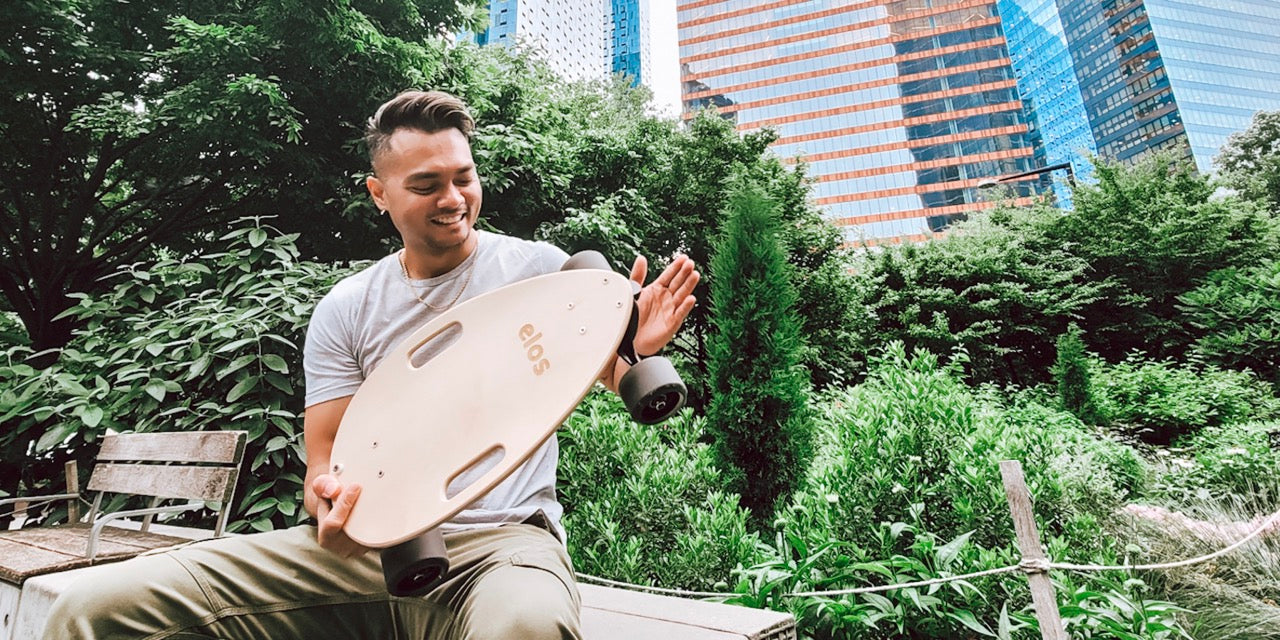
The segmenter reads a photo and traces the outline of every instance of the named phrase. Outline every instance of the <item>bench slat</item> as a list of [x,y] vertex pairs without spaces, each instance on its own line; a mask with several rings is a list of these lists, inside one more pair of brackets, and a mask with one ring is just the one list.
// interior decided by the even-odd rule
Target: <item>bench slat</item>
[[[666,635],[656,636],[647,633],[634,637],[664,637],[672,640],[687,638],[718,638],[717,633],[724,634],[728,637],[750,640],[766,640],[795,637],[794,620],[789,614],[768,610],[760,610],[667,596],[657,595],[580,583],[579,589],[583,599],[584,621],[589,618],[617,620],[617,616],[626,616],[631,625],[633,620],[638,626],[645,619],[663,622],[673,630]],[[679,628],[690,629],[697,628],[702,635],[680,635],[673,631]],[[595,610],[589,614],[587,609]]]
[[237,471],[234,467],[203,467],[124,464],[97,464],[87,487],[89,491],[103,491],[159,497],[203,500],[208,501],[223,501],[228,498],[227,490],[235,478]]
[[245,432],[239,431],[179,432],[118,434],[105,436],[96,460],[101,461],[133,461],[237,464],[242,457],[245,440]]

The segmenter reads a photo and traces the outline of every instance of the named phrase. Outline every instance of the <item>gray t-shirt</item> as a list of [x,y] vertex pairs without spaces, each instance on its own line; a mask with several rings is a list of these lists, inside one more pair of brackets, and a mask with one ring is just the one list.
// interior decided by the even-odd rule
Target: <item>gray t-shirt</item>
[[[478,230],[476,250],[454,270],[434,278],[404,282],[397,253],[385,257],[366,269],[339,282],[316,306],[307,331],[304,355],[307,407],[353,394],[389,351],[426,323],[444,312],[428,308],[417,296],[439,309],[455,306],[468,299],[510,283],[559,270],[569,255],[548,243],[528,241]],[[566,536],[559,522],[563,512],[555,493],[558,441],[553,435],[532,457],[501,483],[441,527],[448,531],[525,521],[541,510],[563,541]],[[489,467],[481,463],[456,479],[454,485],[467,486]]]

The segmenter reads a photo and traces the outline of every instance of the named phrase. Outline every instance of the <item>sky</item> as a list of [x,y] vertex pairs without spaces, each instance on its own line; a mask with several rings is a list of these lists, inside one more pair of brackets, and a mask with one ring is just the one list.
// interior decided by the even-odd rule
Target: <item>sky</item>
[[650,42],[652,82],[650,86],[654,93],[655,104],[661,113],[674,117],[680,115],[680,95],[676,6],[676,0],[650,0]]

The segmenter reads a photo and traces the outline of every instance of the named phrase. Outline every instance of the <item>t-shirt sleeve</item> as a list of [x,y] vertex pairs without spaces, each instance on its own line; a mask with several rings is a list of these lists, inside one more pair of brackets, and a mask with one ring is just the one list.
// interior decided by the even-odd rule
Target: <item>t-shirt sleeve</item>
[[307,330],[303,355],[306,391],[305,406],[309,407],[319,403],[355,394],[364,378],[356,352],[355,339],[347,309],[341,303],[340,297],[331,292],[317,304]]
[[541,273],[545,274],[559,271],[570,256],[561,249],[549,243],[543,242],[537,242],[533,244],[536,247],[540,264]]

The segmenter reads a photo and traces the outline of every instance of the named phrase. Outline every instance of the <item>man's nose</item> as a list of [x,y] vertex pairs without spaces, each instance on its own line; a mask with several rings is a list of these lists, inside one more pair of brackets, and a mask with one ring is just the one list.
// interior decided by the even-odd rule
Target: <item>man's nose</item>
[[461,206],[463,200],[459,189],[451,182],[444,187],[441,193],[438,203],[439,208],[444,209],[455,209]]

